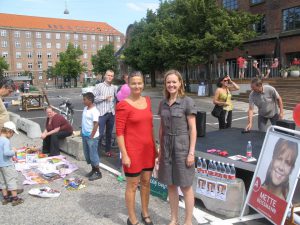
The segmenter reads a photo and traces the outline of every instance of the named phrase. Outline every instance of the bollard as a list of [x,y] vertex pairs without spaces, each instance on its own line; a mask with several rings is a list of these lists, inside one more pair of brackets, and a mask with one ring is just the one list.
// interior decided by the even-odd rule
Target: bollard
[[204,137],[206,133],[206,112],[202,111],[198,111],[196,117],[196,122],[197,136],[200,137]]

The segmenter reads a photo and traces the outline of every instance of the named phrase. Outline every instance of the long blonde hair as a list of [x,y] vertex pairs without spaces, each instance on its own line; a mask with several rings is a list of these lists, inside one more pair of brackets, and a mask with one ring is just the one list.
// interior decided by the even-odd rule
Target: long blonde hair
[[180,83],[181,84],[179,89],[178,92],[178,96],[181,97],[185,96],[185,93],[183,80],[182,76],[179,71],[173,69],[168,71],[167,71],[164,76],[164,88],[163,93],[164,91],[164,96],[168,99],[170,98],[170,94],[167,90],[166,85],[166,80],[169,75],[173,75],[173,74],[177,76]]

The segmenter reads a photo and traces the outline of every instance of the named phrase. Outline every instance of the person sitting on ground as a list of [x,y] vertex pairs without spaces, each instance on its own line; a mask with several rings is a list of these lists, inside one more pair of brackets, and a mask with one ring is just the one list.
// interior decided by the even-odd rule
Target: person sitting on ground
[[[2,130],[1,128],[0,145],[0,188],[2,189],[2,193],[3,197],[2,204],[5,205],[11,202],[13,206],[15,206],[24,202],[25,201],[17,196],[17,181],[18,175],[16,170],[14,167],[12,160],[13,156],[15,156],[15,152],[11,148],[9,139],[15,134],[18,134],[16,127],[14,123],[10,121],[4,123]],[[8,192],[12,192],[10,197]]]
[[67,137],[72,135],[73,131],[73,129],[70,123],[61,115],[56,113],[50,105],[46,110],[47,117],[46,126],[46,127],[44,131],[41,136],[43,140],[43,153],[49,154],[49,156],[55,156],[60,154],[59,147],[59,139],[63,139]]
[[226,75],[226,76],[219,78],[218,82],[217,83],[218,88],[217,89],[214,96],[213,103],[223,107],[223,109],[220,115],[220,117],[218,117],[219,125],[219,129],[224,129],[229,128],[231,127],[232,119],[232,115],[233,105],[231,99],[232,96],[230,91],[235,91],[240,89],[240,88],[236,83],[231,80],[230,76]]
[[102,178],[102,174],[101,174],[99,165],[100,161],[98,151],[99,133],[98,126],[99,112],[96,107],[94,103],[94,97],[93,93],[90,92],[83,94],[83,104],[85,105],[82,116],[82,136],[83,150],[85,158],[88,164],[91,164],[92,170],[86,175],[90,181],[96,180]]

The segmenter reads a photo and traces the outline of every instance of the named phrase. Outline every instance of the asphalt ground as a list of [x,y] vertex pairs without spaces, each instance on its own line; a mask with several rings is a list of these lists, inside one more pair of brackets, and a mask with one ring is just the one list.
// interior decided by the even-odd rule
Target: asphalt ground
[[[57,199],[41,199],[28,196],[27,191],[34,186],[25,186],[25,193],[21,195],[25,200],[24,204],[14,208],[11,206],[0,206],[0,224],[33,224],[37,223],[44,224],[105,224],[125,224],[126,220],[126,209],[124,203],[124,194],[125,184],[117,181],[115,177],[104,170],[102,180],[87,183],[87,188],[77,191],[70,192],[63,189],[62,181],[55,181],[48,186],[62,191],[62,195]],[[69,98],[75,109],[73,128],[79,131],[81,122],[81,117],[83,106],[82,102],[81,89],[78,88],[74,89],[51,89],[47,91],[48,97],[51,105],[58,106],[64,98]],[[218,129],[217,120],[209,114],[213,108],[212,99],[208,97],[198,97],[192,94],[191,96],[195,101],[198,111],[206,111],[206,132],[214,131]],[[155,224],[168,224],[169,212],[168,204],[156,198],[151,198],[150,207],[150,211]],[[42,131],[45,126],[46,116],[44,110],[27,111],[20,111],[18,106],[9,105],[8,110],[18,114],[22,117],[32,120],[40,124]],[[145,89],[144,95],[150,96],[152,100],[152,110],[154,114],[154,129],[157,137],[160,120],[157,114],[159,103],[163,97],[160,88],[155,89]],[[247,121],[247,104],[238,102],[234,102],[235,108],[233,112],[233,127],[244,128]],[[30,140],[23,133],[19,137],[12,138],[12,146],[19,147],[25,145],[41,145],[41,139]],[[82,177],[89,169],[85,162],[76,161],[72,157],[66,156],[70,161],[76,163],[80,169],[70,176],[78,176]],[[118,159],[112,158],[101,157],[101,162],[117,169],[120,164]],[[214,221],[214,218],[225,218],[213,212],[209,212],[203,208],[201,201],[197,201],[197,207],[203,211],[209,213],[210,217],[207,221]],[[270,224],[264,219],[245,222],[238,224]],[[11,96],[4,99],[7,101],[18,98],[16,96]],[[256,120],[254,116],[254,129],[257,129]],[[137,208],[140,208],[140,203],[138,199]],[[181,210],[181,218],[182,220],[183,210]],[[12,208],[14,211],[13,215],[11,212]]]

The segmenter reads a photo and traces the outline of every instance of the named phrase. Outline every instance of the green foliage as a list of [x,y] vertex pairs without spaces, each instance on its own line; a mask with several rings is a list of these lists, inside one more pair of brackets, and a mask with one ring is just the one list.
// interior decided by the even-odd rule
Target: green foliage
[[113,70],[116,74],[118,71],[118,64],[117,59],[114,55],[114,46],[111,44],[104,46],[102,49],[97,51],[97,54],[92,56],[92,59],[93,71],[98,74],[104,74],[108,69]]
[[59,62],[56,63],[54,69],[55,70],[51,69],[52,74],[66,78],[73,78],[76,80],[79,75],[80,74],[86,70],[86,68],[81,64],[80,57],[83,53],[81,49],[79,47],[75,48],[73,44],[69,42],[69,44],[66,51],[65,52],[61,52],[59,56]]
[[9,66],[10,65],[6,62],[5,58],[0,56],[0,79],[2,79],[4,74],[4,71],[7,70],[8,70]]
[[182,68],[183,66],[200,64],[201,63],[208,64],[214,56],[218,56],[225,51],[231,50],[237,47],[241,47],[244,41],[252,38],[256,35],[251,25],[261,18],[255,15],[234,10],[229,11],[219,6],[215,0],[171,0],[169,1],[161,1],[157,12],[148,11],[146,17],[140,21],[133,24],[133,30],[130,35],[130,39],[127,47],[124,52],[125,62],[134,68],[142,71],[145,73],[150,73],[156,70],[164,70],[170,68]]

